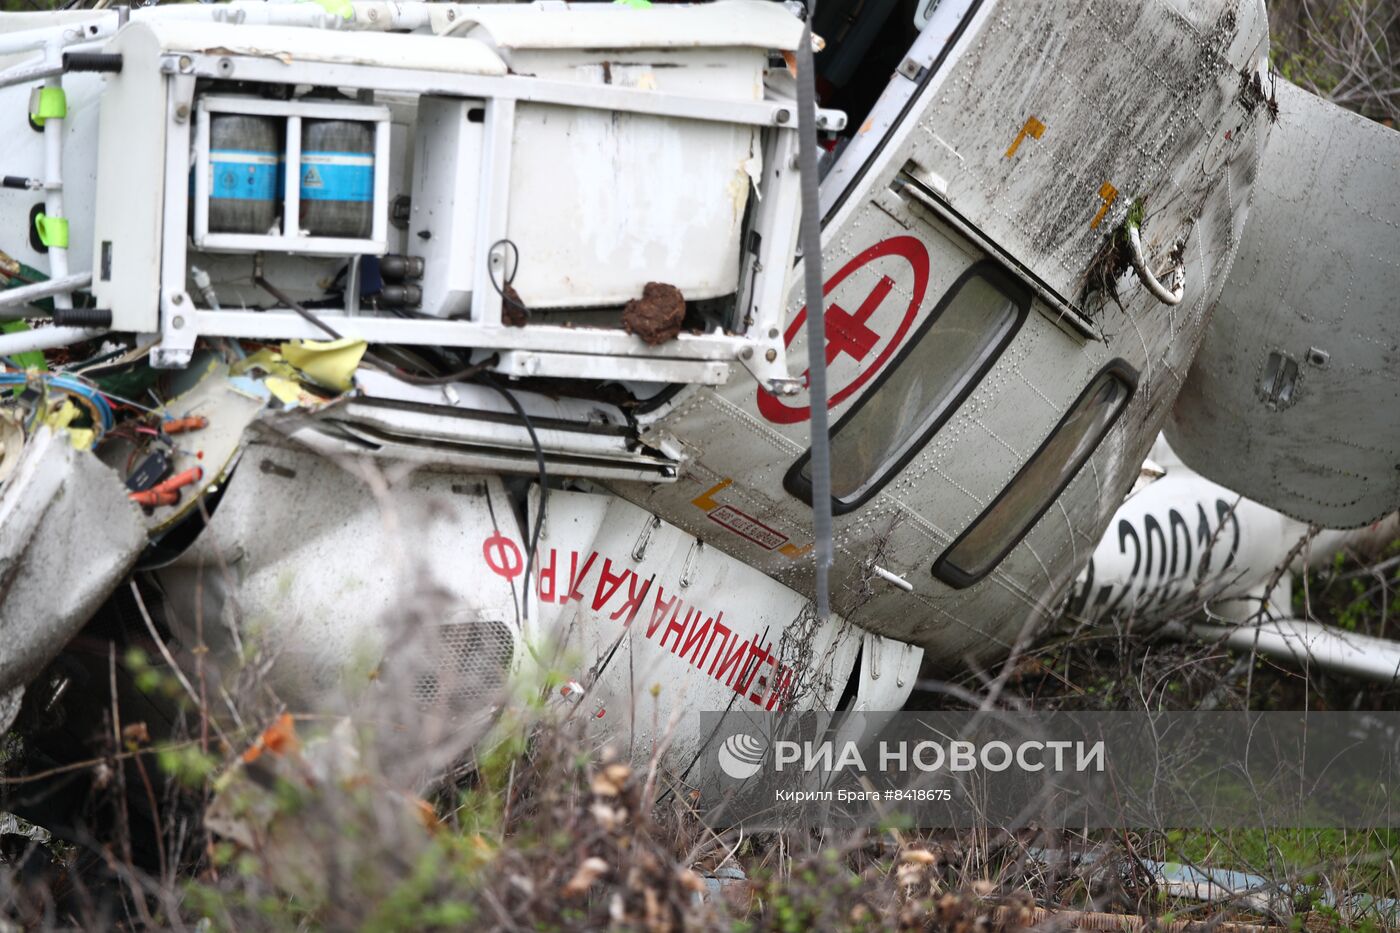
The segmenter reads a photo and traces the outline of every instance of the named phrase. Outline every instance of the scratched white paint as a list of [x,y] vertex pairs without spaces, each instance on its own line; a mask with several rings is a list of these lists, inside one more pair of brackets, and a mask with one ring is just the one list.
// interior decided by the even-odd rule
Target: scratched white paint
[[[935,664],[950,666],[1007,653],[1029,622],[1052,615],[1074,574],[1084,565],[1133,479],[1184,378],[1240,241],[1266,124],[1257,112],[1244,121],[1236,104],[1241,70],[1254,71],[1267,48],[1264,6],[1256,0],[1212,0],[1179,12],[1156,2],[1087,6],[1064,2],[982,3],[945,63],[823,232],[825,279],[869,246],[896,235],[916,235],[933,255],[930,286],[914,325],[926,319],[958,270],[983,254],[894,186],[904,170],[945,180],[947,202],[1069,301],[1081,303],[1101,336],[1085,340],[1038,301],[1025,324],[983,381],[927,446],[869,504],[835,521],[834,604],[852,623],[921,645]],[[811,510],[782,487],[783,474],[807,446],[808,423],[774,424],[759,412],[752,387],[736,383],[718,390],[693,389],[653,416],[655,435],[680,437],[695,457],[670,491],[615,484],[620,493],[802,591],[812,584],[811,556],[792,559],[714,527],[688,500],[723,476],[735,479],[724,499],[801,544],[810,543]],[[1138,387],[1123,417],[1049,511],[989,577],[966,591],[953,591],[931,577],[930,565],[1012,479],[1097,371],[1117,357],[1139,372]],[[1162,306],[1129,276],[1117,282],[1122,305],[1082,293],[1094,254],[1122,221],[1134,197],[1146,198],[1145,246],[1155,264],[1178,238],[1187,236],[1185,301],[1177,309]],[[912,594],[871,578],[866,568],[877,553],[880,565],[911,582]],[[1012,159],[1004,153],[1031,115],[1047,126],[1041,138],[1025,138]],[[902,307],[890,297],[868,322],[884,336]],[[1091,228],[1106,180],[1121,192],[1097,228]],[[839,356],[831,372],[836,383],[849,378],[849,360]],[[849,311],[865,294],[827,296]],[[804,333],[789,345],[789,359],[805,358]],[[858,391],[831,410],[835,420],[861,397]],[[798,288],[789,299],[789,321],[804,302]]]
[[[522,103],[518,109],[512,166],[512,204],[508,234],[518,245],[522,259],[515,286],[528,307],[582,307],[620,304],[640,296],[647,281],[660,281],[677,286],[689,301],[734,293],[738,281],[741,223],[750,185],[739,169],[759,149],[753,127]],[[735,100],[753,100],[761,87],[766,54],[759,49],[703,48],[691,50],[501,50],[515,71],[543,77]]]

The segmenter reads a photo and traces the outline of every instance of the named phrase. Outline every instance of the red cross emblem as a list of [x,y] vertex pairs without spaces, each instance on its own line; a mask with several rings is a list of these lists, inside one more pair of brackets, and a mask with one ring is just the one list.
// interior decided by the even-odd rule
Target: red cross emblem
[[[927,250],[920,240],[908,235],[894,237],[875,244],[853,258],[824,284],[823,296],[837,295],[825,308],[826,364],[830,367],[828,408],[834,407],[856,392],[882,368],[908,333],[927,290],[930,264]],[[889,315],[878,315],[897,283],[890,273],[902,275],[897,265],[886,260],[883,273],[873,288],[861,298],[854,289],[841,290],[840,286],[859,269],[888,256],[907,262],[912,272],[911,298],[887,342],[883,339],[880,325],[889,328]],[[810,418],[810,405],[793,406],[761,388],[757,392],[757,405],[760,413],[771,422],[790,425]],[[789,346],[805,324],[807,313],[805,306],[794,318],[785,332],[785,345]],[[858,300],[858,304],[846,298],[847,293]],[[846,309],[855,303],[854,314]]]

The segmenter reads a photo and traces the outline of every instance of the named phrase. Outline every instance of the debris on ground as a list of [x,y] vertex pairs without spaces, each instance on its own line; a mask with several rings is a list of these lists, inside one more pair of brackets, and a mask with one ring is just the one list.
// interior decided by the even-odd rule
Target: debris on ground
[[317,385],[338,392],[349,391],[353,386],[353,375],[366,353],[367,343],[363,339],[347,338],[339,338],[330,341],[294,340],[281,344],[281,355],[290,364]]
[[[74,448],[66,434],[41,422],[33,429],[0,492],[0,646],[0,693],[24,686],[50,662],[129,572],[147,541],[139,510],[127,501],[127,488],[118,475],[84,449]],[[82,502],[81,509],[66,509],[65,503]]]
[[217,487],[237,462],[247,429],[257,420],[286,409],[319,410],[354,390],[354,376],[367,347],[363,340],[291,341],[278,347],[244,347],[233,340],[200,352],[187,370],[168,377],[146,365],[150,347],[92,344],[93,357],[73,359],[74,348],[7,357],[0,365],[0,544],[0,565],[10,559],[13,583],[0,586],[0,631],[12,649],[0,657],[0,691],[18,687],[47,663],[120,583],[145,547],[191,515],[207,492]]

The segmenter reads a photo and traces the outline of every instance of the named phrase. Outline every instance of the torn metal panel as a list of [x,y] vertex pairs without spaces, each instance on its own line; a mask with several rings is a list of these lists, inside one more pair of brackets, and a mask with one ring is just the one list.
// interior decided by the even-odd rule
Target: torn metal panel
[[536,440],[552,475],[662,482],[674,482],[678,461],[639,443],[624,411],[609,403],[567,398],[550,398],[534,392],[513,390],[513,395],[531,419],[534,437],[502,393],[481,384],[459,383],[431,387],[411,385],[379,372],[361,370],[355,375],[361,393],[329,405],[314,414],[297,411],[285,414],[269,413],[265,419],[304,445],[330,455],[363,455],[459,469],[537,475]]
[[26,684],[58,653],[127,574],[147,541],[140,510],[129,500],[121,478],[89,452],[74,450],[66,435],[41,427],[30,439],[11,476],[0,490],[0,645],[0,693]]
[[[484,544],[500,533],[518,542],[515,515],[498,478],[461,476],[382,464],[366,457],[329,458],[289,443],[264,426],[249,431],[239,465],[227,481],[219,506],[195,544],[157,575],[167,593],[171,625],[189,645],[202,612],[204,637],[223,659],[257,658],[267,665],[267,683],[291,704],[327,708],[387,695],[426,706],[478,702],[502,685],[506,668],[513,664],[519,625],[508,579],[482,571]],[[489,628],[478,641],[463,641],[462,624]],[[491,675],[477,664],[492,657],[502,666]],[[425,656],[456,666],[424,670]],[[435,677],[436,689],[419,675]]]
[[1361,526],[1400,505],[1400,319],[1395,310],[1400,290],[1400,133],[1336,107],[1280,79],[1277,84],[1278,122],[1269,133],[1244,239],[1203,343],[1173,409],[1167,435],[1180,456],[1203,475],[1303,521],[1338,527]]

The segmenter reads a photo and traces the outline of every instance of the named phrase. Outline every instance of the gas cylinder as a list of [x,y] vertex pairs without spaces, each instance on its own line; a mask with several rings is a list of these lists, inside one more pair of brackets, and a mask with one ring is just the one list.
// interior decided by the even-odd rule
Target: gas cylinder
[[271,117],[229,113],[215,113],[210,116],[209,166],[210,182],[208,225],[210,232],[264,234],[274,231],[280,208],[280,181],[283,122]]
[[300,227],[313,236],[365,238],[371,235],[374,185],[374,125],[368,121],[305,119],[302,124],[302,144],[300,178]]

